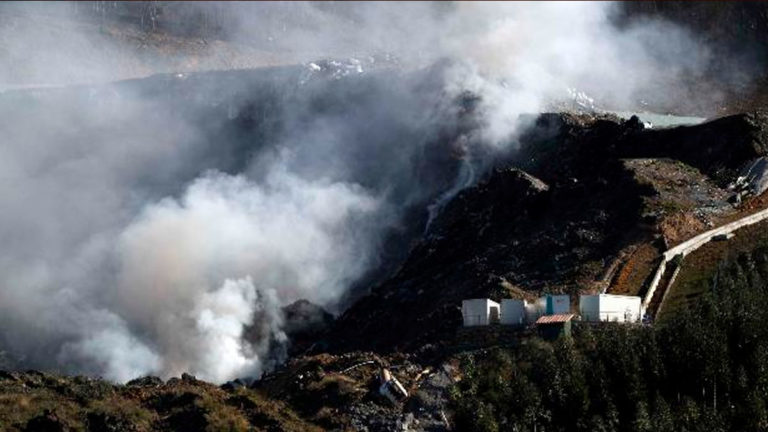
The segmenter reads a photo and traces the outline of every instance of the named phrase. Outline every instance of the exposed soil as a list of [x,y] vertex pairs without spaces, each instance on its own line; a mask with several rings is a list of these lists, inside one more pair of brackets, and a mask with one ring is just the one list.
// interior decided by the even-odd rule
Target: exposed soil
[[639,295],[641,290],[655,270],[658,265],[660,257],[663,251],[654,245],[658,242],[651,242],[633,246],[633,250],[623,264],[607,291],[613,294]]

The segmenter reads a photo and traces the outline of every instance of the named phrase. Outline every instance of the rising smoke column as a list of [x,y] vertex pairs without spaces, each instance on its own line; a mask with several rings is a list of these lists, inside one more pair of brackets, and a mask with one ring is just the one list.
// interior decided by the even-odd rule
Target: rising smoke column
[[[168,199],[147,208],[139,218],[123,232],[120,244],[121,265],[115,309],[159,346],[163,375],[176,375],[188,370],[210,380],[219,381],[238,376],[259,375],[264,363],[270,363],[270,346],[285,341],[281,329],[280,306],[303,298],[319,304],[326,304],[341,295],[344,287],[367,267],[371,233],[363,231],[354,222],[356,218],[368,218],[378,214],[380,203],[359,188],[341,183],[309,183],[276,168],[261,186],[251,183],[243,177],[211,174],[195,181],[179,201]],[[261,324],[269,329],[265,338],[254,346],[243,339],[243,333],[253,322],[256,311],[261,312]]]

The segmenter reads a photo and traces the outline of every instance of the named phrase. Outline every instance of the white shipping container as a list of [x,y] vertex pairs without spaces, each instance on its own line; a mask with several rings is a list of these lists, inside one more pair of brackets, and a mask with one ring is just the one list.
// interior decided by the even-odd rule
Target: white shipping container
[[462,313],[464,326],[483,326],[498,322],[500,313],[500,304],[489,299],[470,299],[462,301]]
[[570,297],[567,295],[546,295],[539,298],[536,303],[536,306],[538,317],[547,315],[564,314],[570,313]]
[[579,301],[579,313],[582,321],[595,322],[600,321],[600,295],[581,295]]
[[584,295],[580,296],[579,309],[582,320],[594,322],[600,321],[623,322],[638,322],[641,318],[641,308],[642,298],[635,296],[629,296],[605,294],[597,295]]
[[500,320],[501,324],[510,325],[523,325],[527,321],[526,312],[526,303],[524,300],[506,299],[502,299],[501,304],[501,313]]
[[570,301],[570,297],[567,295],[548,295],[546,315],[561,314],[565,314],[570,313],[571,308]]

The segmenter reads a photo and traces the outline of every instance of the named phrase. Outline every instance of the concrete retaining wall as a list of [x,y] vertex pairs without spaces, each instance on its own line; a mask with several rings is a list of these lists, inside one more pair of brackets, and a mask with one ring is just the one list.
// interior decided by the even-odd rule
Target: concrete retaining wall
[[670,289],[673,285],[681,269],[681,266],[677,266],[674,271],[671,277],[663,294],[660,302],[658,306],[656,311],[656,315],[659,315],[664,305],[670,291]]

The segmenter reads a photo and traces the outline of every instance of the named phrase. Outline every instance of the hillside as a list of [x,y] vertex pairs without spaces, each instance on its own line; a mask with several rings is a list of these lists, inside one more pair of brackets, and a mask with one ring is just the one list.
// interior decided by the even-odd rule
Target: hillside
[[568,293],[572,297],[604,287],[610,292],[642,294],[661,252],[709,226],[720,224],[740,211],[727,202],[732,193],[727,188],[741,165],[765,153],[767,119],[761,115],[738,115],[695,126],[685,126],[667,130],[644,130],[638,123],[594,116],[542,115],[523,139],[521,150],[506,166],[499,167],[477,186],[461,192],[436,219],[424,239],[414,247],[398,272],[343,314],[329,340],[339,341],[340,347],[360,349],[410,349],[448,339],[460,323],[459,303],[464,298],[537,296],[542,293]]
[[[539,116],[522,139],[520,150],[494,168],[478,185],[462,191],[446,205],[394,275],[357,301],[325,331],[302,327],[302,347],[291,361],[251,385],[239,380],[217,387],[186,376],[165,381],[147,377],[121,385],[82,377],[66,377],[37,372],[3,372],[0,420],[12,430],[271,430],[359,430],[385,431],[407,426],[408,430],[464,430],[469,413],[482,412],[485,420],[472,424],[471,430],[494,430],[492,424],[559,424],[562,414],[585,402],[595,417],[583,420],[585,425],[613,421],[605,415],[616,415],[620,425],[650,415],[650,422],[662,430],[679,426],[663,410],[695,409],[673,401],[674,388],[684,389],[697,411],[707,402],[695,400],[698,382],[709,380],[694,367],[691,386],[656,386],[671,379],[678,364],[697,365],[694,351],[673,351],[654,360],[659,346],[701,327],[688,311],[656,328],[613,328],[592,336],[589,329],[578,327],[576,346],[544,344],[524,333],[493,336],[460,332],[460,300],[470,297],[529,297],[548,292],[580,293],[606,289],[610,292],[642,293],[661,252],[700,231],[762,208],[763,196],[749,197],[734,207],[730,188],[740,165],[764,154],[766,120],[762,114],[745,114],[667,130],[646,129],[635,119],[623,120],[610,116],[550,114]],[[488,361],[505,365],[499,372],[532,380],[529,395],[543,411],[501,413],[499,403],[511,396],[510,389],[496,389],[491,373]],[[390,367],[411,395],[404,404],[392,404],[377,393],[379,368]],[[541,373],[565,374],[564,400],[549,399],[540,394]],[[586,361],[629,374],[609,378],[606,391],[595,387],[595,377],[579,369]],[[635,367],[631,355],[612,367],[614,349],[664,363],[665,373]],[[661,397],[670,407],[633,408],[619,394],[629,384],[639,399]],[[541,368],[576,361],[572,368],[559,371],[527,367],[533,359]],[[581,379],[589,381],[588,402],[573,392]],[[711,426],[713,420],[698,412],[688,419]],[[655,378],[641,385],[632,380],[650,372]],[[524,410],[527,402],[507,402]],[[691,310],[706,306],[697,302],[689,305]],[[719,257],[711,265],[723,266]]]
[[[412,430],[444,430],[481,400],[461,396],[475,387],[458,385],[463,375],[475,373],[466,362],[483,361],[489,347],[498,345],[518,356],[539,355],[552,349],[527,333],[473,334],[460,331],[460,300],[477,296],[529,298],[544,293],[608,292],[642,294],[662,252],[696,234],[765,207],[765,195],[735,201],[731,186],[743,165],[765,154],[768,123],[763,113],[738,114],[691,126],[648,128],[636,118],[625,120],[609,114],[555,113],[531,116],[517,148],[498,159],[481,180],[452,197],[423,231],[428,214],[416,210],[435,199],[457,173],[463,160],[454,143],[475,126],[472,96],[451,102],[463,108],[424,141],[432,151],[413,156],[412,170],[396,171],[372,163],[346,175],[371,188],[389,189],[388,173],[398,173],[400,196],[411,200],[410,218],[388,234],[380,268],[361,282],[348,301],[359,298],[331,324],[324,310],[304,301],[286,309],[292,359],[257,382],[237,381],[221,387],[185,377],[163,381],[150,377],[124,385],[93,379],[36,372],[11,372],[4,374],[0,420],[12,430],[103,430],[104,424],[123,424],[117,430],[188,430],[191,424],[204,430],[391,430],[406,424]],[[278,113],[307,106],[322,107],[331,119],[392,96],[390,84],[404,78],[385,69],[342,82],[308,74],[304,67],[171,76],[164,75],[102,87],[7,93],[0,105],[8,127],[23,120],[26,110],[54,110],[61,101],[69,101],[73,110],[85,109],[94,90],[118,101],[121,94],[145,94],[147,105],[167,107],[174,115],[196,125],[199,154],[223,171],[238,171],[253,153],[269,148],[269,136],[280,136]],[[412,395],[404,404],[392,404],[377,393],[379,367],[389,367]],[[114,129],[101,129],[98,124],[60,134],[61,143],[77,145],[77,132],[107,139]],[[147,124],[148,116],[137,110],[122,126]],[[153,170],[140,184],[150,186],[168,174]],[[428,82],[436,70],[405,76],[418,83]],[[709,272],[696,279],[696,289],[705,294]],[[384,154],[390,141],[368,142]],[[609,333],[607,338],[644,337],[640,328],[638,336]],[[419,183],[429,186],[415,194],[408,186]],[[173,193],[178,186],[172,184],[154,194]],[[405,140],[418,134],[407,130],[398,132]],[[368,291],[363,281],[380,281]],[[710,269],[723,262],[720,256],[711,261]],[[620,408],[625,421],[635,414]],[[189,97],[191,87],[202,97]],[[754,243],[738,250],[749,252]]]
[[222,430],[239,431],[255,430],[272,431],[320,431],[320,428],[302,420],[289,408],[279,402],[267,399],[259,394],[242,388],[225,390],[186,375],[165,382],[155,377],[147,377],[132,381],[123,386],[88,377],[65,377],[34,371],[5,373],[0,374],[0,423],[6,431],[68,431],[72,430],[113,431],[181,430],[190,431]]
[[[345,431],[761,432],[768,430],[768,224],[765,220],[723,235],[723,231],[768,212],[768,55],[768,4],[667,2],[546,4],[440,3],[314,3],[112,2],[0,3],[0,221],[0,431]],[[575,314],[581,293],[637,295],[650,302],[636,323],[593,322],[565,313],[561,336],[549,338],[538,324],[462,326],[463,299],[534,299],[546,294],[568,294]]]

